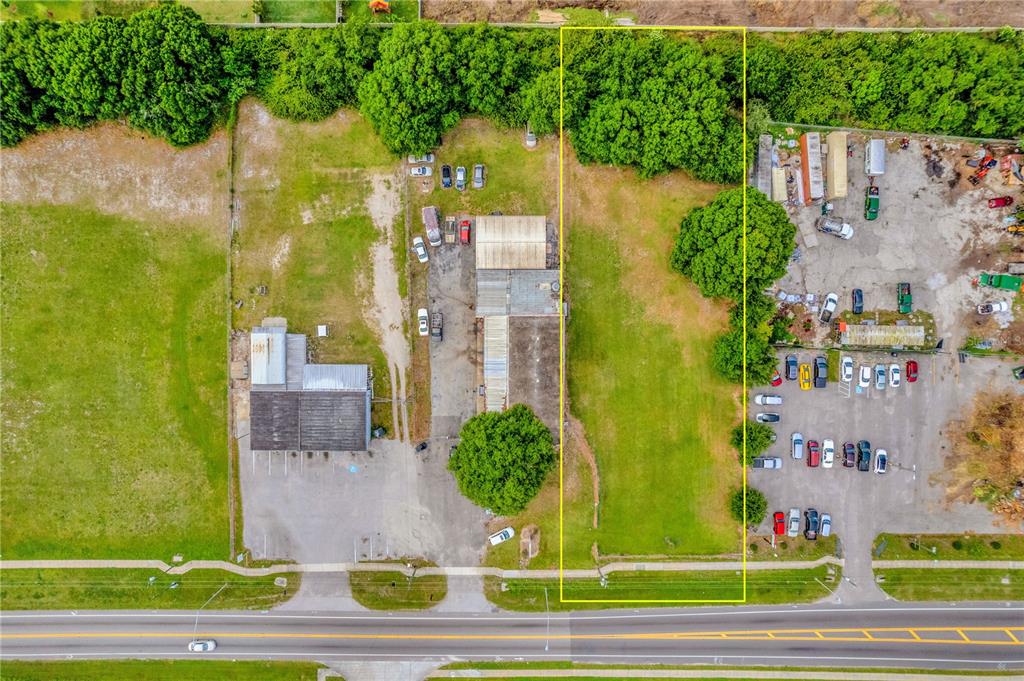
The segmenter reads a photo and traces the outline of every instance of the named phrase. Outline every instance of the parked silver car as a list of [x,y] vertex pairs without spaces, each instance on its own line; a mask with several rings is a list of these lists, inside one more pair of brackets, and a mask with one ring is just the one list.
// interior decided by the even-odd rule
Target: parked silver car
[[804,439],[801,433],[797,432],[793,432],[791,440],[792,446],[792,458],[797,459],[802,459],[804,452]]
[[877,364],[874,369],[875,375],[875,388],[879,390],[883,390],[886,388],[887,376],[887,367],[883,364]]
[[473,169],[473,174],[472,187],[475,189],[480,189],[484,187],[485,183],[485,166],[482,164],[476,164]]
[[456,191],[464,191],[466,187],[466,168],[462,166],[458,166],[456,169],[455,185]]

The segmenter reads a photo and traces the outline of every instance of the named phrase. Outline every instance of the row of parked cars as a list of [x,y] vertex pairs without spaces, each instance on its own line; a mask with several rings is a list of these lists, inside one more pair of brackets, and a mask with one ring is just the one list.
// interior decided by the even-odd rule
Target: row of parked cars
[[[816,540],[818,536],[827,537],[831,535],[832,521],[830,513],[819,513],[815,508],[808,508],[804,513],[804,537],[809,540]],[[777,536],[797,537],[800,532],[801,513],[799,508],[790,508],[788,515],[779,510],[773,513],[773,533]]]
[[[446,189],[454,187],[457,191],[465,191],[467,182],[467,169],[463,166],[457,166],[453,174],[451,165],[445,164],[441,166],[441,187]],[[413,177],[429,177],[433,175],[434,154],[429,153],[422,156],[410,155],[407,160],[411,165],[409,174]],[[484,164],[475,164],[473,168],[472,181],[472,188],[481,189],[485,186],[486,178],[486,168]]]
[[[819,444],[817,440],[805,440],[803,434],[799,432],[794,432],[791,437],[791,446],[792,458],[797,460],[804,459],[806,450],[806,460],[809,467],[833,468],[837,454],[834,441],[830,439],[825,439]],[[870,442],[866,440],[861,440],[855,445],[850,442],[843,443],[841,464],[848,469],[854,467],[863,472],[868,472],[872,467],[872,448]],[[874,473],[882,474],[886,473],[888,456],[885,449],[878,448],[874,452]]]
[[[858,387],[862,389],[870,388],[873,379],[874,387],[878,390],[885,390],[887,386],[894,389],[901,386],[904,373],[898,363],[892,363],[887,366],[881,362],[872,367],[868,365],[861,365],[858,378]],[[913,360],[907,360],[905,374],[907,383],[917,382],[918,377],[918,363]],[[843,382],[851,382],[853,378],[853,363],[852,358],[844,357],[841,369]]]

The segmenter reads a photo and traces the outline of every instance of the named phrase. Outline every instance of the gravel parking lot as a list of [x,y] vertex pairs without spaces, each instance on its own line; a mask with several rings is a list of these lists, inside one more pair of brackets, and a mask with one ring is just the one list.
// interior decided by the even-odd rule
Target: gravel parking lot
[[[911,282],[915,309],[934,314],[938,338],[944,339],[944,352],[891,355],[887,352],[844,352],[855,359],[853,384],[830,381],[826,388],[801,391],[796,380],[754,391],[783,395],[784,405],[760,408],[751,401],[749,417],[761,411],[777,411],[783,419],[775,428],[779,438],[764,455],[783,457],[782,471],[750,469],[748,483],[766,494],[769,504],[769,518],[758,531],[770,532],[770,512],[796,507],[830,513],[846,563],[842,595],[846,601],[880,600],[886,597],[874,584],[870,561],[872,540],[880,532],[914,533],[998,530],[990,513],[981,504],[947,504],[943,486],[932,479],[942,468],[946,453],[942,432],[949,420],[966,412],[979,389],[1011,388],[1010,363],[989,357],[960,363],[955,352],[966,336],[973,307],[991,293],[971,288],[970,279],[980,271],[998,262],[999,242],[1007,238],[984,211],[984,200],[998,191],[997,178],[973,190],[956,174],[972,147],[932,142],[936,157],[941,160],[941,175],[928,174],[925,142],[914,140],[906,151],[890,146],[886,173],[875,182],[882,188],[880,218],[870,223],[863,218],[864,191],[868,184],[863,169],[863,138],[851,134],[855,152],[849,163],[849,197],[835,201],[835,214],[846,219],[856,231],[849,242],[814,231],[814,222],[821,212],[817,206],[798,209],[791,217],[798,226],[799,261],[793,262],[778,287],[789,293],[839,293],[839,313],[849,309],[852,288],[864,289],[866,310],[894,310],[896,283]],[[908,358],[919,363],[919,381],[883,390],[857,388],[859,366],[898,362],[904,370]],[[888,451],[890,469],[883,475],[842,467],[842,445],[862,439]],[[791,458],[791,433],[801,432],[805,441],[832,439],[836,446],[836,463],[832,469],[814,468]],[[796,350],[800,363],[809,363],[824,351]],[[828,328],[817,326],[816,341],[823,342]],[[780,366],[788,351],[779,351]]]

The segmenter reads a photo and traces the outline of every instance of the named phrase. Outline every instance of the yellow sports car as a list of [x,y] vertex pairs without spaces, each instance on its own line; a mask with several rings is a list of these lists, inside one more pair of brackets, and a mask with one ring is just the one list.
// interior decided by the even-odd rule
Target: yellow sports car
[[799,368],[799,382],[801,390],[810,390],[812,386],[811,379],[811,368],[809,364],[801,364]]

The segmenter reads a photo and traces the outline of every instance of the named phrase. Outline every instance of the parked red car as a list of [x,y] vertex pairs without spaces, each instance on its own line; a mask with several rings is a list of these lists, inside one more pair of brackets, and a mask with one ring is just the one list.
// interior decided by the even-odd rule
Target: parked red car
[[916,382],[918,378],[918,363],[914,360],[908,360],[906,364],[906,380],[911,383]]
[[820,463],[820,457],[821,455],[818,441],[810,440],[808,443],[808,450],[807,465],[811,467],[818,467]]
[[773,513],[773,533],[778,536],[783,536],[786,534],[785,519],[785,514],[780,511]]
[[469,220],[462,220],[460,223],[460,240],[461,244],[468,245],[470,242],[470,234],[471,224]]
[[853,443],[847,442],[843,446],[843,466],[851,468],[855,466],[856,460],[856,452]]
[[771,381],[771,386],[776,387],[781,385],[783,381],[781,374],[777,369],[773,375]]
[[1007,196],[1002,197],[994,198],[988,200],[988,208],[995,208],[1006,207],[1012,205],[1014,201],[1013,197]]

